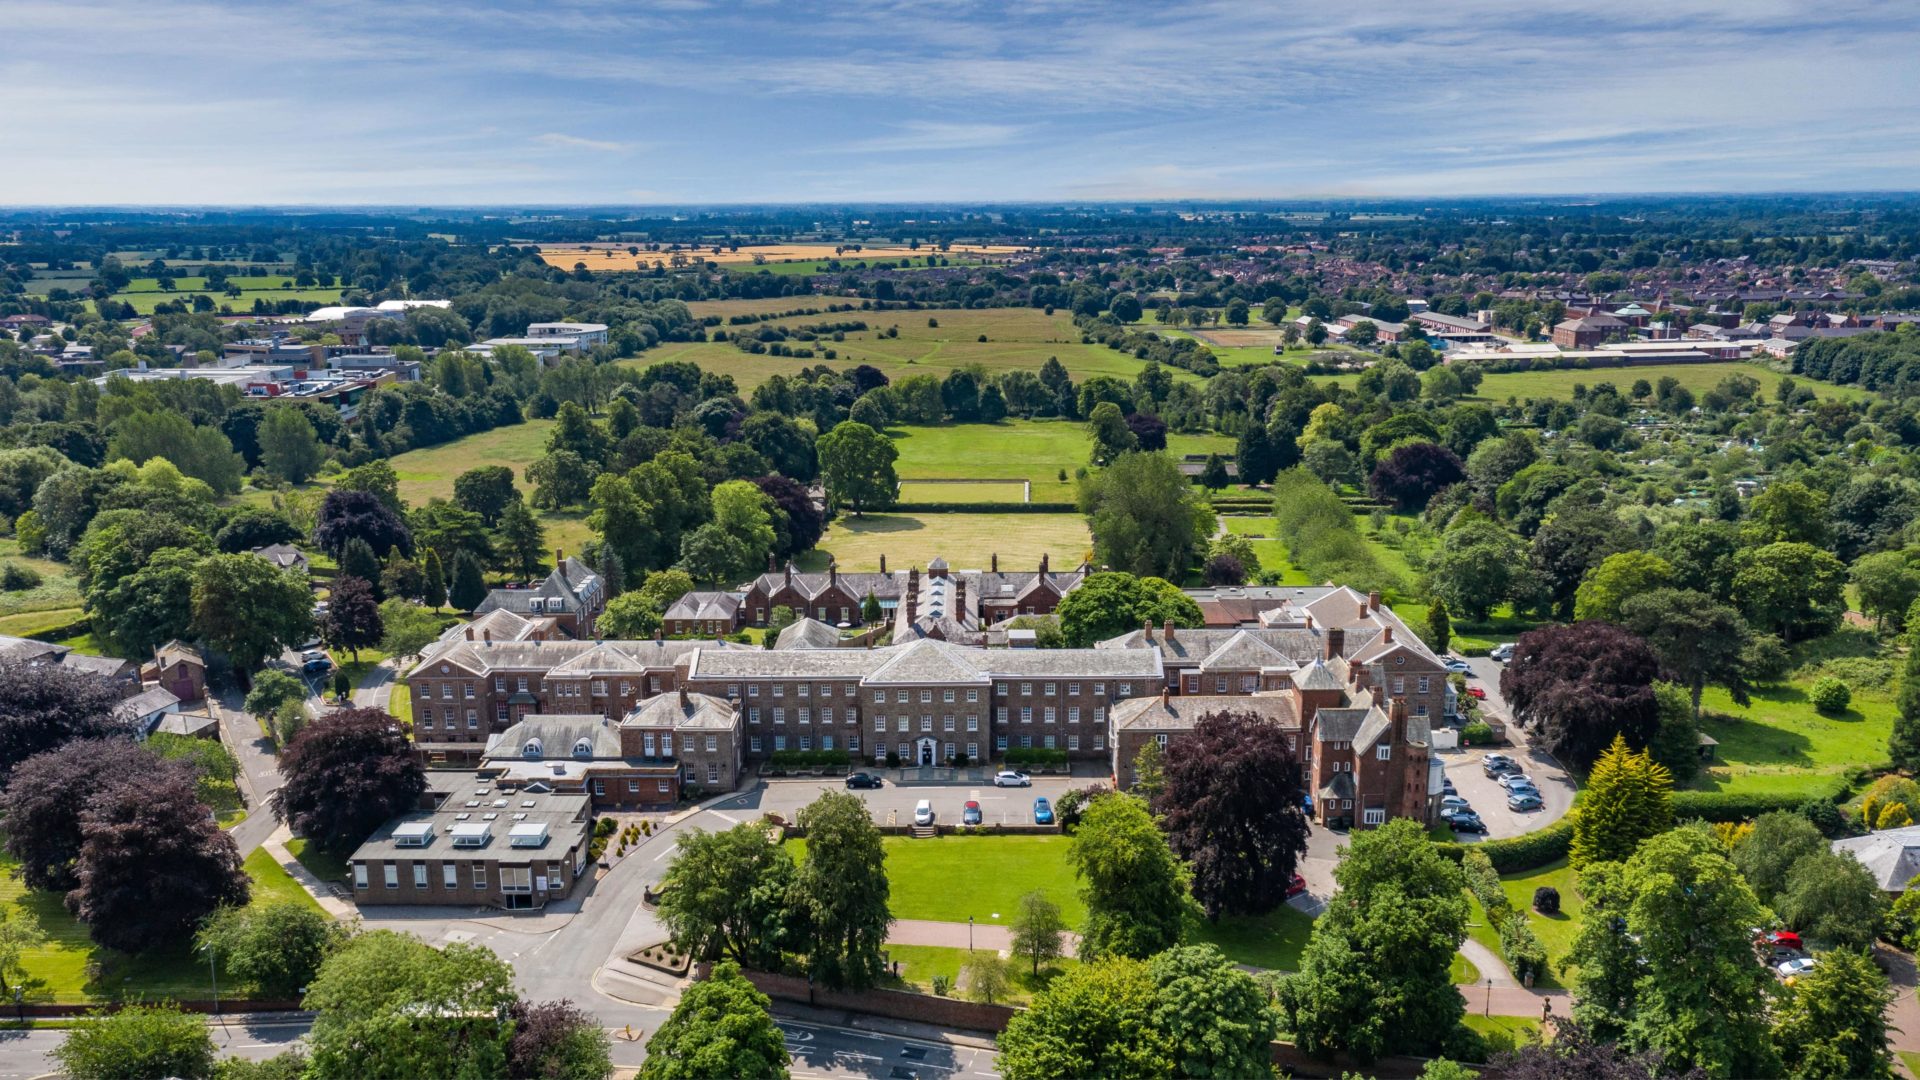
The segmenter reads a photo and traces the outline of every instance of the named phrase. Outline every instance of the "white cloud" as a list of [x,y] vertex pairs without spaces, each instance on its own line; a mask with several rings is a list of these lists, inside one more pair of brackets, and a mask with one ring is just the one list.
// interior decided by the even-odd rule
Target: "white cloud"
[[1022,125],[983,123],[955,123],[928,121],[911,121],[897,125],[897,134],[876,136],[845,144],[840,150],[859,153],[976,149],[1006,145],[1023,135],[1029,129]]
[[553,147],[582,149],[609,152],[616,152],[631,149],[627,143],[581,137],[568,134],[550,132],[534,136],[532,141],[539,144]]

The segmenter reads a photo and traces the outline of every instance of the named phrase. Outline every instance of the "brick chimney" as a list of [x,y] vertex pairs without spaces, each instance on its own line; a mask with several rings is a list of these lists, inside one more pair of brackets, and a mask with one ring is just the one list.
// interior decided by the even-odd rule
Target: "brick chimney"
[[993,573],[998,573],[998,561],[997,552],[990,555],[990,568]]
[[1368,596],[1368,605],[1370,610],[1374,611],[1378,611],[1381,605],[1381,594],[1377,591],[1371,591]]
[[1334,627],[1325,630],[1325,659],[1331,660],[1341,656],[1344,650],[1344,628]]
[[655,641],[656,645],[662,644],[664,637],[664,629],[662,625],[661,627],[656,627],[655,634]]
[[879,572],[883,575],[887,573],[887,563],[885,554],[881,553],[879,557]]
[[489,644],[491,643],[491,633],[490,629],[484,628],[482,629],[483,641]]
[[837,561],[829,561],[829,570],[830,586],[837,586],[838,582],[837,567]]
[[1171,690],[1163,686],[1160,696],[1160,702],[1163,709],[1170,709]]
[[1043,552],[1039,566],[1039,572],[1043,575],[1047,574],[1049,570],[1049,555]]
[[1143,620],[1143,640],[1147,643],[1153,642],[1153,631],[1154,629],[1151,618]]
[[474,640],[474,634],[472,626],[468,625],[465,629],[465,640],[470,641]]
[[556,547],[555,552],[555,564],[556,568],[561,567],[565,561],[564,549]]
[[767,572],[772,573],[777,570],[775,554],[769,550],[767,558]]
[[1164,640],[1169,643],[1175,641],[1175,625],[1172,619],[1164,619],[1162,631]]
[[792,583],[793,569],[793,564],[790,559],[786,564],[784,574],[784,581],[786,585],[790,587]]
[[680,707],[684,710],[688,708],[690,704],[689,694],[685,686],[681,685],[678,689],[678,694]]
[[1359,620],[1365,621],[1371,612],[1367,602],[1364,598],[1360,603],[1358,615]]
[[956,576],[953,579],[955,586],[955,590],[953,606],[953,615],[956,621],[964,623],[964,617],[967,611],[966,600],[966,582],[964,577]]
[[1390,644],[1393,642],[1393,629],[1391,626],[1383,627],[1383,642]]

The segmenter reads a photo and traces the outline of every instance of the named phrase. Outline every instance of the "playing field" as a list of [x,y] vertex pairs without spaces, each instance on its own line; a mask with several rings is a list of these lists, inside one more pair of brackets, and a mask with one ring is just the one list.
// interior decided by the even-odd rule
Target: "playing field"
[[881,555],[887,556],[889,568],[924,565],[937,555],[958,567],[985,567],[997,553],[1003,567],[1033,567],[1046,554],[1053,568],[1073,568],[1091,551],[1091,539],[1084,517],[1078,514],[870,513],[861,518],[844,513],[831,524],[817,548],[795,560],[798,567],[823,571],[831,557],[843,571],[878,570]]
[[899,491],[899,502],[904,503],[1026,503],[1027,483],[1016,480],[967,480],[939,479],[935,480],[902,480]]
[[[952,477],[1031,481],[1031,502],[1066,502],[1075,499],[1075,473],[1089,463],[1091,443],[1083,423],[1067,420],[1015,421],[992,424],[949,424],[934,426],[904,426],[888,429],[901,455],[895,467],[902,480]],[[1226,436],[1168,434],[1168,450],[1175,455],[1233,452],[1234,440]],[[915,494],[915,501],[932,501],[932,497]],[[971,500],[938,498],[946,502]]]
[[[1580,369],[1566,369],[1486,374],[1477,392],[1478,398],[1503,403],[1510,397],[1523,401],[1529,398],[1572,398],[1575,385],[1591,388],[1603,382],[1611,383],[1625,395],[1638,379],[1653,384],[1670,375],[1697,396],[1711,390],[1731,374],[1744,374],[1761,382],[1761,393],[1770,399],[1783,374],[1757,363],[1727,361],[1719,362]],[[1862,388],[1828,383],[1801,376],[1791,376],[1798,384],[1813,388],[1819,396],[1853,400],[1870,400],[1872,393]],[[1318,381],[1352,384],[1353,375],[1312,376]]]
[[787,243],[738,246],[715,245],[671,251],[650,251],[639,245],[607,244],[577,245],[541,245],[541,258],[550,265],[569,270],[582,263],[591,271],[634,270],[640,262],[650,267],[657,261],[672,267],[675,254],[692,263],[709,262],[732,268],[766,266],[772,269],[774,264],[839,259],[844,262],[910,258],[923,262],[927,255],[966,256],[975,259],[1004,258],[1026,252],[1026,247],[1003,245],[953,245],[945,251],[928,245],[917,248],[896,244],[810,243]]
[[[774,374],[793,374],[806,367],[823,364],[838,369],[858,364],[872,364],[893,379],[924,372],[942,377],[955,368],[976,363],[993,372],[1017,369],[1037,371],[1049,357],[1057,357],[1077,382],[1095,374],[1132,380],[1145,365],[1130,354],[1082,342],[1069,312],[1058,310],[1052,316],[1032,307],[835,313],[777,319],[774,324],[788,326],[859,320],[868,324],[870,330],[846,333],[843,340],[811,342],[812,359],[745,353],[729,342],[669,343],[653,349],[630,363],[643,365],[672,360],[692,361],[707,370],[731,374],[742,390],[750,390]],[[827,297],[791,297],[774,300],[705,302],[692,307],[700,315],[766,314],[806,307],[824,308]],[[1197,377],[1173,368],[1173,378],[1189,382]],[[827,348],[836,351],[834,360],[823,358]],[[897,327],[897,336],[886,337],[887,330]]]

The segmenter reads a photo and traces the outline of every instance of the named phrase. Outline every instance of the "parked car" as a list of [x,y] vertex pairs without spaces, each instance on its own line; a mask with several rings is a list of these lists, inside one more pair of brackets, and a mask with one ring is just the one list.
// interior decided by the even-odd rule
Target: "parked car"
[[310,651],[302,654],[302,671],[311,674],[328,671],[333,666],[331,660],[324,652],[316,651]]
[[935,816],[932,804],[929,800],[923,799],[916,804],[914,811],[914,825],[919,826],[929,826],[933,824]]
[[1443,777],[1443,793],[1447,795],[1452,795],[1457,793],[1456,788],[1450,777]]
[[1471,668],[1466,660],[1456,657],[1448,657],[1443,664],[1444,669],[1450,673],[1471,674]]
[[1488,831],[1486,825],[1476,813],[1469,810],[1441,814],[1441,821],[1457,832],[1484,834]]
[[864,772],[855,772],[846,778],[846,789],[881,789],[884,785],[883,778],[875,774]]
[[1537,792],[1531,791],[1522,791],[1509,795],[1507,802],[1509,809],[1515,811],[1529,811],[1541,809],[1544,804]]
[[1307,884],[1303,876],[1297,873],[1291,876],[1285,895],[1288,900],[1307,891]]
[[1448,810],[1471,810],[1471,803],[1463,797],[1456,795],[1445,795],[1441,800],[1442,808]]
[[1774,970],[1783,978],[1788,978],[1806,974],[1812,971],[1817,965],[1817,960],[1812,957],[1800,957],[1777,964]]
[[1048,799],[1044,796],[1035,798],[1033,810],[1035,823],[1039,825],[1049,825],[1054,823],[1054,814]]
[[1517,762],[1505,753],[1491,752],[1484,755],[1483,765],[1502,765],[1517,768]]
[[1513,643],[1504,643],[1493,648],[1489,654],[1492,659],[1503,664],[1509,662],[1514,655],[1515,647]]
[[980,804],[974,800],[968,800],[963,804],[962,825],[980,825],[983,819]]
[[995,787],[1026,787],[1031,785],[1030,777],[1026,774],[1014,771],[1009,770],[996,773],[993,782]]
[[1483,764],[1483,774],[1489,778],[1497,779],[1504,775],[1519,772],[1520,767],[1516,762],[1503,758],[1496,760],[1491,755]]
[[1478,700],[1483,700],[1488,696],[1486,691],[1483,686],[1468,686],[1466,690],[1468,695]]
[[1510,792],[1525,790],[1538,791],[1537,784],[1529,777],[1522,773],[1510,772],[1500,777],[1496,782],[1500,786]]
[[1771,946],[1803,951],[1804,947],[1801,937],[1797,932],[1786,930],[1776,930],[1765,935],[1764,941]]

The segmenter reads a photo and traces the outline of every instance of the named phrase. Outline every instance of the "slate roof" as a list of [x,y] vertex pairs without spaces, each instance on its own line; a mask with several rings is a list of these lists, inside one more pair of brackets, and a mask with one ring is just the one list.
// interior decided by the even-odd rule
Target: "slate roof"
[[[487,759],[540,760],[584,760],[574,753],[574,747],[584,739],[592,748],[592,759],[619,759],[622,755],[619,734],[612,722],[597,714],[552,714],[527,716],[489,739],[483,756]],[[537,757],[527,755],[526,746],[535,739],[541,744]]]
[[729,592],[694,591],[682,595],[668,608],[663,617],[667,620],[730,621],[735,619],[742,602],[740,595]]
[[269,561],[282,570],[297,567],[307,567],[308,559],[298,548],[285,544],[273,544],[252,550],[252,554]]
[[1906,891],[1908,882],[1920,872],[1920,826],[1907,826],[1834,841],[1830,847],[1836,852],[1851,854],[1864,865],[1884,892],[1897,893]]
[[1293,659],[1249,632],[1243,630],[1236,633],[1202,660],[1198,670],[1205,672],[1220,670],[1231,671],[1260,670],[1270,668],[1293,669],[1298,666]]
[[1292,673],[1291,678],[1296,687],[1303,691],[1344,690],[1346,682],[1324,661],[1317,659]]
[[[756,577],[749,590],[771,595],[785,588],[790,577],[792,585],[802,596],[809,598],[817,597],[833,586],[834,574],[795,572],[790,565],[783,571],[769,571]],[[855,597],[863,598],[870,592],[879,600],[898,599],[903,592],[905,572],[855,572],[837,574],[838,583]]]
[[834,679],[858,678],[878,682],[983,681],[998,677],[1025,678],[1085,678],[1152,679],[1161,675],[1157,649],[987,649],[922,638],[910,643],[867,649],[806,650],[714,650],[704,646],[693,654],[687,677],[693,679],[755,678]]
[[781,630],[774,644],[774,649],[834,649],[840,647],[840,635],[837,629],[819,620],[804,616]]
[[662,727],[685,730],[732,730],[740,720],[731,702],[716,696],[698,693],[681,694],[676,692],[657,696],[639,703],[621,722],[621,726]]
[[550,609],[544,602],[556,599],[564,601],[564,610],[578,612],[584,610],[588,603],[587,595],[597,593],[599,577],[587,564],[573,556],[561,560],[539,585],[525,589],[493,589],[475,610],[477,616],[497,610],[506,610],[520,615],[532,612],[532,601],[537,598],[543,600],[543,607]]
[[597,674],[634,674],[673,668],[683,658],[703,649],[719,652],[729,650],[760,652],[724,642],[693,640],[612,640],[599,642],[570,640],[468,641],[461,636],[431,653],[407,672],[408,678],[437,674],[438,665],[445,663],[482,675],[497,671],[551,671],[565,667],[564,674],[580,677]]
[[1282,728],[1297,730],[1301,725],[1290,696],[1283,694],[1257,694],[1249,695],[1174,695],[1133,698],[1114,704],[1108,712],[1114,730],[1174,731],[1191,729],[1201,717],[1219,711],[1254,712]]

